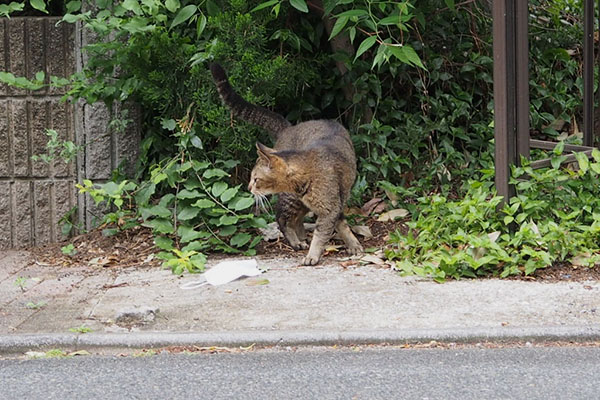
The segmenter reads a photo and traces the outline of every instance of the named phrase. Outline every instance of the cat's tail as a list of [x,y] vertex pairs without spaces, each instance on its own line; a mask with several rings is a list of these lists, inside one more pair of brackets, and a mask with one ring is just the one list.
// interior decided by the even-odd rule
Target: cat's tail
[[247,122],[254,124],[267,130],[276,139],[279,132],[292,125],[284,117],[263,107],[251,104],[245,100],[234,91],[229,82],[225,71],[219,64],[211,63],[210,69],[219,94],[224,103],[230,108],[235,116]]

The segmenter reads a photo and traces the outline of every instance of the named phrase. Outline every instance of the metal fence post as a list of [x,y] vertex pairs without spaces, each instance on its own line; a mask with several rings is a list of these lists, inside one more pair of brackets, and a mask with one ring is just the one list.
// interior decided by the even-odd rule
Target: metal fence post
[[494,0],[493,5],[493,42],[494,64],[494,86],[495,182],[498,194],[504,197],[504,202],[514,195],[514,189],[509,183],[511,165],[518,164],[520,155],[528,157],[530,152],[529,133],[528,38],[528,2],[524,0]]
[[516,158],[515,111],[515,66],[514,25],[515,17],[513,0],[494,0],[493,5],[493,48],[494,64],[493,68],[494,118],[495,154],[495,183],[498,194],[507,201],[513,193],[513,188],[509,185],[510,165]]
[[594,32],[594,0],[584,0],[584,47],[583,51],[584,61],[583,69],[584,91],[583,95],[584,99],[583,144],[590,147],[594,145],[594,133],[593,135],[594,116],[594,40],[593,36]]

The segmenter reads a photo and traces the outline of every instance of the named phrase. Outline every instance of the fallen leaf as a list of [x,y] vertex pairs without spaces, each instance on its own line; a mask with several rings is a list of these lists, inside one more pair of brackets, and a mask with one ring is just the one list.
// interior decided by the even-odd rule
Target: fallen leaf
[[381,198],[373,198],[363,205],[361,209],[362,211],[365,215],[369,215],[373,213],[378,206],[383,203],[383,204],[385,208],[385,204]]
[[398,218],[403,218],[409,215],[409,211],[405,209],[395,209],[384,213],[379,216],[378,221],[381,222],[393,221]]
[[587,266],[591,263],[590,259],[591,255],[590,253],[581,253],[571,259],[571,263],[574,268],[576,268],[582,266]]
[[498,231],[494,231],[496,232],[489,233],[488,236],[491,242],[496,242],[501,233]]
[[389,200],[392,205],[392,206],[396,206],[398,202],[399,198],[397,194],[397,193],[391,191],[387,189],[384,189],[384,191]]
[[46,356],[46,354],[45,352],[33,351],[29,351],[24,354],[27,356],[33,358],[41,358]]
[[353,265],[357,265],[359,261],[357,260],[349,260],[347,261],[341,262],[340,265],[341,266],[345,268]]
[[357,207],[348,207],[350,208],[345,208],[344,213],[346,215],[364,215],[364,211]]
[[355,225],[357,226],[352,226],[351,229],[353,232],[366,238],[370,238],[374,237],[369,227],[365,225]]
[[92,259],[87,263],[91,265],[92,265],[105,267],[117,263],[119,259],[115,256],[110,256],[96,257]]
[[370,254],[367,254],[360,258],[360,260],[361,262],[373,264],[381,265],[385,264],[385,261],[378,257],[374,255]]
[[250,280],[245,284],[248,286],[255,286],[266,285],[270,283],[271,282],[267,279],[256,279],[254,280]]
[[79,350],[72,352],[68,353],[68,356],[79,356],[86,355],[90,355],[92,354],[85,350]]
[[343,247],[340,245],[331,245],[325,248],[325,252],[329,253],[334,252],[339,252],[339,250]]

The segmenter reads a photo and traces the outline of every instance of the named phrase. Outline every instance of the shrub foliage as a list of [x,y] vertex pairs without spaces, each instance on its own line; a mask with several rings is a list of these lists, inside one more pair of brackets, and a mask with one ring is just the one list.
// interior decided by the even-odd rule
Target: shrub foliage
[[[140,219],[155,232],[167,264],[177,272],[202,268],[205,250],[251,251],[258,240],[253,229],[266,221],[251,214],[251,196],[242,190],[255,158],[253,148],[255,140],[269,141],[264,132],[241,121],[234,121],[217,97],[206,65],[213,59],[225,65],[235,88],[247,99],[281,113],[293,122],[316,118],[340,119],[351,131],[358,157],[359,176],[352,193],[355,204],[375,195],[384,195],[405,205],[414,214],[409,236],[392,235],[393,246],[387,252],[403,272],[429,274],[438,279],[493,273],[504,275],[530,272],[560,260],[595,252],[598,153],[591,164],[578,155],[579,172],[561,169],[562,149],[555,150],[553,168],[534,172],[526,164],[513,172],[519,194],[497,212],[501,200],[493,192],[493,117],[490,1],[420,0],[373,1],[369,0],[100,0],[80,1],[52,2],[52,10],[64,10],[63,23],[80,23],[97,34],[99,41],[85,48],[90,60],[83,71],[65,80],[39,75],[32,81],[0,72],[1,82],[32,89],[51,84],[69,86],[68,98],[94,102],[137,101],[145,111],[141,162],[136,181],[118,180],[105,185],[81,184],[81,189],[113,207],[107,218],[122,228]],[[570,143],[580,143],[581,97],[581,2],[573,0],[531,1],[530,5],[531,107],[532,136]],[[0,6],[2,16],[21,11],[25,5],[40,12],[47,11],[44,0],[30,0]]]

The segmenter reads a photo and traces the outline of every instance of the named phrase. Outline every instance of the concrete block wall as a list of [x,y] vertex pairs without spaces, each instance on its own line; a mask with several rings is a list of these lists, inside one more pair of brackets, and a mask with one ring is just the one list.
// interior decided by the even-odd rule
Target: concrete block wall
[[[90,199],[78,194],[74,183],[87,179],[101,183],[110,179],[112,170],[120,166],[129,174],[133,172],[137,158],[140,138],[138,107],[117,104],[111,112],[102,104],[87,105],[82,102],[75,105],[61,101],[65,89],[47,88],[33,92],[0,84],[0,249],[35,246],[63,239],[58,221],[76,206],[78,222],[86,229],[92,228],[102,213]],[[48,80],[50,76],[66,77],[81,69],[86,61],[82,48],[96,38],[80,26],[63,23],[55,25],[61,19],[57,17],[0,19],[0,70],[31,78],[39,71],[44,71]],[[48,140],[45,129],[56,129],[61,140],[71,140],[84,148],[73,163],[66,164],[59,158],[48,164],[39,161],[33,162],[30,156],[45,153]],[[110,129],[110,121],[121,113],[123,107],[129,110],[128,119],[133,120],[125,132],[115,132]]]
[[[74,107],[60,100],[65,90],[47,88],[33,92],[0,84],[0,249],[26,247],[60,240],[62,236],[58,221],[76,204],[76,190],[73,184],[77,177],[74,163],[66,164],[58,158],[49,164],[32,161],[31,156],[45,153],[48,139],[45,133],[46,129],[56,129],[61,140],[75,140]],[[17,76],[32,78],[39,71],[45,71],[47,78],[51,75],[65,77],[74,72],[74,28],[67,24],[55,25],[59,18],[12,18],[0,20],[0,70],[11,72]]]

